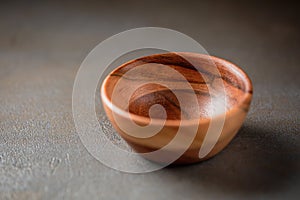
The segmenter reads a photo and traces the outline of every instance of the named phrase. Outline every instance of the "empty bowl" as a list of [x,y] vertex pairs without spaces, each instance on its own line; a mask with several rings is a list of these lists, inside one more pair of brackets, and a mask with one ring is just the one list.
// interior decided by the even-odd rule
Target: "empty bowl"
[[[130,61],[120,66],[108,75],[102,83],[101,92],[101,99],[108,118],[116,130],[127,143],[137,152],[149,160],[161,163],[185,164],[193,163],[210,158],[225,148],[234,137],[240,128],[248,112],[252,96],[252,85],[248,76],[236,65],[223,59],[203,54],[186,53],[166,53],[147,56]],[[199,153],[204,142],[212,145],[202,157]],[[212,127],[212,121],[217,122],[222,125],[221,129]],[[206,134],[213,134],[219,131],[214,140]],[[224,102],[224,108],[220,110],[218,102]],[[150,154],[159,150],[161,154]],[[176,136],[180,130],[181,136]]]

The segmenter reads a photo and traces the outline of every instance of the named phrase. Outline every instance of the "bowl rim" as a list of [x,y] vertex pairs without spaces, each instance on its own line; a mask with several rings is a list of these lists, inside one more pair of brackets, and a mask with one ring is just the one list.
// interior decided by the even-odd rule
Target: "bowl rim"
[[[138,59],[131,60],[119,66],[107,75],[103,81],[101,86],[100,93],[102,101],[103,106],[107,106],[110,110],[125,118],[129,118],[126,116],[130,116],[131,120],[137,123],[146,124],[150,122],[154,125],[162,125],[175,127],[182,126],[198,125],[201,124],[210,123],[211,120],[217,118],[221,117],[224,115],[228,116],[229,115],[233,115],[237,110],[241,109],[240,107],[247,101],[251,102],[253,91],[253,87],[252,82],[248,75],[237,65],[227,60],[218,57],[205,54],[196,53],[190,52],[167,52],[165,53],[153,54],[137,58]],[[239,76],[245,85],[244,95],[239,99],[238,103],[231,107],[224,113],[214,115],[210,118],[186,119],[181,120],[177,119],[166,119],[151,118],[135,114],[120,108],[112,103],[107,96],[106,86],[111,74],[123,67],[140,59],[145,58],[151,56],[157,56],[165,54],[169,54],[170,53],[191,55],[210,59],[215,62],[216,61],[226,68],[228,68],[232,71],[235,76]],[[247,113],[247,111],[244,112]]]

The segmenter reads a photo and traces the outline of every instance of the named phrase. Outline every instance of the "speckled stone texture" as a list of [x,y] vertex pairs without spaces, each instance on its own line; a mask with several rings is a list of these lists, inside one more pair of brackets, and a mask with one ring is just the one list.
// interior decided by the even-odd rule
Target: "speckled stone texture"
[[[256,199],[298,199],[300,194],[300,135],[299,117],[300,103],[299,55],[300,34],[298,5],[287,2],[254,3],[248,4],[238,2],[220,1],[168,1],[133,1],[119,2],[112,0],[107,2],[53,2],[1,3],[0,10],[0,199],[165,199]],[[122,173],[104,166],[90,155],[82,144],[76,132],[72,116],[72,89],[75,76],[80,64],[91,49],[109,36],[128,29],[143,26],[157,26],[175,29],[189,35],[201,43],[210,54],[229,59],[242,67],[252,79],[254,87],[254,96],[251,109],[244,125],[236,137],[227,148],[214,158],[202,163],[183,167],[171,167],[152,173],[137,175]],[[123,148],[129,148],[115,133],[106,120],[102,126],[113,142]]]

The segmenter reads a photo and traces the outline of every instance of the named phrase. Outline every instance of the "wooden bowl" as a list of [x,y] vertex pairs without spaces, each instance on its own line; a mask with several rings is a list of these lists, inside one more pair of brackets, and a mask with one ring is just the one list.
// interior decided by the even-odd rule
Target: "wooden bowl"
[[[127,142],[134,150],[149,159],[156,162],[163,163],[169,162],[168,156],[173,154],[179,151],[183,151],[173,164],[182,164],[193,163],[210,158],[222,150],[234,137],[243,123],[249,108],[252,96],[252,85],[248,76],[237,66],[230,62],[220,58],[194,53],[164,53],[143,57],[126,63],[122,65],[109,74],[104,81],[101,88],[101,97],[106,114],[116,130]],[[224,124],[220,136],[212,149],[206,156],[199,158],[199,152],[210,123],[213,118],[217,120],[222,118],[225,119]],[[188,137],[190,133],[191,128],[196,128],[195,136],[189,146],[184,149],[179,145],[175,144],[175,148],[168,149],[160,156],[151,156],[147,153],[161,149],[173,140],[179,128],[179,125]],[[223,112],[216,115],[212,114],[214,109],[211,104],[211,99],[218,97],[218,92],[225,91],[226,108]],[[152,130],[159,130],[157,134],[149,136],[146,132],[132,127],[135,126],[149,126],[150,123]],[[176,77],[173,73],[166,71],[163,65],[169,67],[185,77]],[[129,73],[141,65],[145,68],[134,73]],[[131,133],[120,127],[120,123],[127,125]],[[179,102],[178,93],[183,100],[184,108]],[[160,107],[152,106],[158,104],[163,106],[166,111],[162,111]],[[197,104],[191,100],[196,97]],[[186,79],[190,86],[186,87]],[[222,88],[217,82],[222,83]],[[196,114],[194,110],[200,110]],[[160,131],[158,127],[163,127]],[[169,88],[170,84],[172,89]]]

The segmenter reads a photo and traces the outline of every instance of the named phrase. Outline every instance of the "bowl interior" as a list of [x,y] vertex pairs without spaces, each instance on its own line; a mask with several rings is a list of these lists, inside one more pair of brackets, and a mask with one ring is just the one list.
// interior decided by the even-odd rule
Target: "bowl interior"
[[[170,120],[193,119],[199,118],[199,114],[195,113],[195,106],[199,106],[200,114],[200,118],[210,118],[216,106],[211,101],[217,102],[221,98],[225,98],[226,106],[226,112],[244,101],[247,93],[252,92],[251,84],[249,79],[243,71],[233,64],[222,59],[206,55],[191,53],[166,53],[143,57],[124,64],[112,72],[105,80],[102,88],[102,92],[112,104],[120,109],[131,113],[140,116],[161,119],[166,117]],[[194,95],[196,95],[197,104],[193,103]],[[176,74],[178,71],[182,76]],[[162,111],[161,106],[166,110]],[[135,70],[142,66],[139,70]]]

